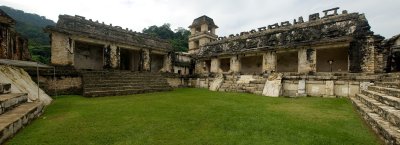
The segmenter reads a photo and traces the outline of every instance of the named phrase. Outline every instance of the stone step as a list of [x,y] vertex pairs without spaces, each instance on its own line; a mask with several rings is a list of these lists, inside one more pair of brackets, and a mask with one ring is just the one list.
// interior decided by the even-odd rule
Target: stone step
[[354,97],[351,97],[352,102],[364,119],[380,137],[383,141],[384,140],[386,144],[395,145],[399,145],[400,143],[400,129],[397,127],[393,125],[379,115],[375,113],[361,102]]
[[81,74],[85,77],[101,77],[116,76],[134,76],[132,77],[137,76],[161,76],[161,74],[147,73],[97,73],[95,74]]
[[4,94],[12,92],[11,91],[11,84],[7,83],[0,83],[0,94]]
[[89,87],[84,87],[84,91],[94,91],[101,90],[108,91],[124,89],[136,89],[141,90],[146,89],[163,88],[167,88],[170,86],[166,85],[159,85],[156,84],[152,85],[146,85],[130,86],[121,86],[105,87],[93,87],[87,88]]
[[400,82],[375,82],[375,85],[378,86],[382,87],[393,88],[400,89]]
[[376,86],[369,86],[368,89],[369,90],[377,92],[391,96],[398,97],[400,98],[400,89],[391,88]]
[[102,90],[96,91],[90,91],[84,92],[84,96],[89,97],[109,96],[122,95],[126,95],[137,94],[153,92],[165,91],[169,91],[173,89],[169,87],[170,88],[162,88],[156,89],[158,88],[146,89],[134,89],[118,90],[106,91]]
[[383,118],[399,128],[400,128],[400,110],[397,109],[393,107],[388,106],[379,102],[374,99],[370,98],[369,97],[362,94],[357,94],[356,97],[358,99],[366,106],[375,113],[380,115]]
[[149,79],[151,80],[144,78],[137,79],[125,78],[106,78],[92,79],[88,79],[84,78],[83,81],[88,82],[93,82],[108,81],[114,81],[129,82],[140,82],[144,81],[149,82],[156,82],[164,79],[159,78],[149,77],[148,77],[149,78],[155,78],[153,79]]
[[147,78],[161,79],[161,77],[143,77],[145,76],[137,77],[122,77],[116,76],[114,77],[105,77],[99,78],[101,77],[97,78],[84,78],[84,80],[143,80]]
[[129,82],[127,83],[99,83],[101,84],[93,83],[88,83],[84,84],[84,88],[89,88],[106,87],[113,87],[122,86],[120,87],[129,86],[133,86],[131,87],[140,86],[144,86],[139,84],[152,85],[159,85],[168,86],[168,83],[167,82],[149,83],[144,83],[146,82],[140,83]]
[[251,81],[250,80],[250,84],[265,84],[266,80],[267,79],[259,79]]
[[9,94],[1,94],[0,97],[0,114],[2,114],[14,108],[23,103],[27,102],[28,98],[26,93],[13,93]]
[[141,72],[119,71],[101,71],[99,72],[85,72],[83,75],[83,86],[84,96],[100,96],[104,95],[108,96],[115,95],[125,95],[141,93],[166,90],[172,90],[168,83],[166,79],[159,73]]
[[4,143],[7,139],[11,137],[15,134],[22,128],[28,124],[34,119],[38,117],[42,114],[43,110],[43,104],[39,102],[32,102],[30,103],[25,103],[1,115],[0,116],[0,144]]
[[385,104],[393,107],[400,110],[400,98],[395,97],[386,95],[378,92],[367,90],[363,90],[362,93],[363,94],[369,97],[373,98],[378,101]]

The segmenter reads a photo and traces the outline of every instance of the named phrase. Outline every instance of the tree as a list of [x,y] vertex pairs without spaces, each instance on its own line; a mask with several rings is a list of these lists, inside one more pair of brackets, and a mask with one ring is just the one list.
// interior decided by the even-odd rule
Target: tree
[[181,27],[180,27],[174,31],[171,30],[170,25],[169,23],[166,23],[160,26],[152,25],[154,26],[149,26],[148,28],[144,28],[142,32],[149,35],[158,37],[165,40],[168,40],[171,44],[175,51],[182,51],[186,52],[188,49],[188,38],[190,34],[190,31],[187,30]]

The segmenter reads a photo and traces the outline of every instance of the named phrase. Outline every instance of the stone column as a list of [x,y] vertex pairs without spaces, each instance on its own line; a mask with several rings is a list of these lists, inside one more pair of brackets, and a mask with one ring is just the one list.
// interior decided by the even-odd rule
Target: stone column
[[299,79],[298,85],[298,89],[297,96],[306,96],[307,95],[306,92],[306,80],[305,79],[301,79],[300,81]]
[[298,73],[308,74],[311,73],[315,73],[316,71],[316,53],[315,49],[311,48],[300,48],[298,52]]
[[70,38],[63,34],[59,33],[53,32],[51,36],[52,41],[51,42],[51,53],[52,51],[51,59],[51,63],[55,65],[66,66],[73,66],[74,64],[74,40]]
[[195,73],[197,74],[201,74],[205,72],[203,71],[205,71],[203,67],[204,67],[205,63],[205,61],[197,60],[195,66]]
[[325,97],[334,97],[335,96],[334,93],[334,81],[325,81],[326,85],[324,98]]
[[363,49],[365,54],[363,58],[360,60],[362,61],[361,66],[361,71],[365,73],[373,73],[375,69],[375,53],[374,38],[371,36],[370,35],[367,39],[367,43]]
[[120,61],[120,57],[119,48],[115,45],[110,45],[110,58],[111,62],[110,64],[112,69],[118,69],[119,67]]
[[164,56],[163,67],[161,71],[164,72],[171,72],[172,68],[172,60],[171,55],[167,54],[165,55]]
[[143,62],[143,71],[150,71],[151,66],[150,57],[150,50],[148,49],[144,49],[142,50]]
[[265,72],[269,73],[277,71],[276,70],[277,59],[276,56],[276,52],[272,51],[268,52],[267,52],[263,54],[263,60],[262,71]]
[[241,62],[239,56],[233,56],[232,58],[231,56],[230,63],[230,71],[234,73],[239,73],[241,70]]
[[220,60],[217,58],[212,58],[211,61],[211,67],[210,72],[213,73],[217,73],[221,72],[220,69]]

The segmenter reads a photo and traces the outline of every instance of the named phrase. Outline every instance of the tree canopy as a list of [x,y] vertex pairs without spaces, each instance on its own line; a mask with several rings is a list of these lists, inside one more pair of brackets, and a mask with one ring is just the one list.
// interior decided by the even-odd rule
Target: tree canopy
[[188,38],[191,32],[181,27],[178,28],[173,31],[171,28],[169,23],[166,23],[160,26],[152,25],[154,26],[149,26],[148,28],[144,28],[142,32],[146,34],[158,37],[162,39],[168,40],[171,44],[175,51],[181,51],[185,52],[188,51]]

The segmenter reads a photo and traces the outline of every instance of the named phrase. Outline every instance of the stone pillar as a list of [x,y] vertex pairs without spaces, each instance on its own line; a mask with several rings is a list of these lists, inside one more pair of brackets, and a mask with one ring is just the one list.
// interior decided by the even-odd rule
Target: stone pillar
[[216,28],[212,28],[211,31],[212,34],[216,34]]
[[205,71],[203,67],[204,67],[205,63],[205,61],[197,60],[195,66],[195,73],[197,74],[201,74],[205,72],[203,71]]
[[303,74],[315,73],[316,71],[316,53],[315,49],[311,48],[300,48],[298,52],[298,73],[305,73]]
[[231,56],[230,63],[230,71],[234,73],[239,73],[241,70],[241,62],[239,57],[237,56],[233,56],[232,58]]
[[265,72],[269,73],[277,71],[276,70],[277,59],[276,56],[276,52],[272,51],[268,52],[263,54],[263,60],[262,71]]
[[326,85],[324,98],[325,97],[334,97],[335,96],[334,93],[334,81],[325,81]]
[[150,57],[150,50],[148,49],[144,49],[142,50],[143,62],[143,71],[150,71],[151,66]]
[[51,36],[52,41],[51,42],[51,53],[52,51],[51,59],[51,63],[55,65],[64,66],[73,66],[74,64],[74,40],[70,38],[63,34],[59,33],[53,32]]
[[211,61],[211,67],[210,72],[213,73],[217,73],[221,72],[220,69],[220,60],[217,58],[212,58]]
[[164,54],[163,67],[161,71],[164,72],[171,72],[172,70],[172,60],[171,55],[167,54],[165,56]]
[[373,73],[375,69],[375,53],[374,38],[371,36],[367,38],[367,44],[365,44],[364,51],[364,57],[360,60],[362,60],[361,67],[361,71],[365,73]]
[[306,80],[305,79],[301,79],[300,81],[299,79],[298,85],[298,89],[297,96],[306,96],[307,95],[306,92]]
[[111,62],[110,64],[112,69],[118,69],[119,67],[120,61],[120,57],[119,48],[115,45],[110,45],[110,58]]
[[111,67],[111,46],[110,44],[106,44],[105,46],[104,44],[103,53],[103,68],[106,69],[110,69]]
[[208,30],[208,24],[205,23],[201,25],[201,32],[207,32]]

